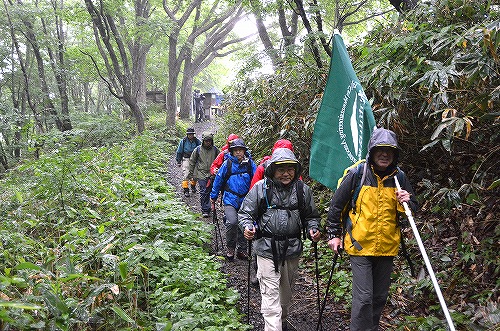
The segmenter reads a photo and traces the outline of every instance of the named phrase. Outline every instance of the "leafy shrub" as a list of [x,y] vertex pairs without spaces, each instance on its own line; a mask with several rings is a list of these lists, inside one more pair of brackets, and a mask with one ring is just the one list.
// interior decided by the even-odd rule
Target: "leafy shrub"
[[78,150],[62,146],[36,161],[28,162],[11,171],[2,183],[3,190],[0,194],[0,208],[6,212],[0,234],[2,253],[0,260],[0,324],[3,329],[27,330],[46,329],[72,330],[163,329],[192,330],[193,325],[204,330],[245,330],[249,328],[239,322],[240,316],[234,304],[239,295],[233,290],[227,289],[224,276],[219,270],[220,264],[201,248],[210,240],[211,228],[191,215],[183,204],[175,199],[173,189],[165,184],[162,175],[167,152],[172,150],[172,146],[156,139],[148,131],[140,136],[119,145]]

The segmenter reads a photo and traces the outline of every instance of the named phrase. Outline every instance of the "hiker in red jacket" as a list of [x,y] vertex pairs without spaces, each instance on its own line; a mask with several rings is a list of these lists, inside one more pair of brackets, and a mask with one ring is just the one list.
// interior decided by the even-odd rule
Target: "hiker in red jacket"
[[[271,158],[271,155],[268,155],[263,158],[259,164],[250,184],[250,188],[252,188],[253,187],[255,183],[264,178],[265,168],[266,167],[265,162]],[[292,151],[293,153],[294,149],[293,148],[293,144],[288,140],[284,139],[280,139],[275,142],[275,143],[272,150],[273,153],[277,148],[286,148]]]
[[239,136],[235,134],[232,133],[228,136],[226,145],[222,146],[220,152],[213,162],[210,168],[210,173],[215,176],[225,159],[226,154],[229,153],[229,149],[228,149],[231,143],[235,140],[239,138]]

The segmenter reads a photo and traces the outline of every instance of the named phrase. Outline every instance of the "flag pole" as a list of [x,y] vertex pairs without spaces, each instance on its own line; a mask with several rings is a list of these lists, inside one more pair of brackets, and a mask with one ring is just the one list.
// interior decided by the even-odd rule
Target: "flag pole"
[[[419,247],[421,253],[424,259],[428,272],[430,276],[443,311],[449,326],[450,331],[455,331],[455,328],[442,294],[435,275],[431,266],[430,261],[426,252],[422,241],[415,223],[411,212],[406,201],[403,204],[405,211],[405,213],[408,219]],[[394,176],[395,181],[398,192],[401,190],[400,184],[396,176]]]

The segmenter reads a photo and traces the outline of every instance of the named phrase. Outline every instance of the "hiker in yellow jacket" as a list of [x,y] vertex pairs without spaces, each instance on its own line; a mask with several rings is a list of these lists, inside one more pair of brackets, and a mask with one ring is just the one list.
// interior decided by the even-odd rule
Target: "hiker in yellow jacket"
[[[329,247],[336,252],[343,247],[350,257],[353,277],[352,282],[352,303],[350,331],[377,331],[381,314],[387,300],[394,257],[398,254],[401,237],[401,233],[398,221],[398,213],[404,214],[403,202],[407,202],[410,208],[415,211],[418,205],[411,186],[407,178],[397,166],[399,149],[395,132],[378,127],[373,132],[368,147],[369,151],[365,163],[349,169],[335,193],[330,204],[327,221],[328,243]],[[394,176],[398,176],[402,189],[397,193]],[[342,218],[347,213],[344,223]],[[341,234],[345,234],[343,242]]]

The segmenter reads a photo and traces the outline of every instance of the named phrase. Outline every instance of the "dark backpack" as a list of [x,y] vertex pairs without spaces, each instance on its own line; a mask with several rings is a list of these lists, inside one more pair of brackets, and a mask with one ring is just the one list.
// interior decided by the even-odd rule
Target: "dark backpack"
[[[298,202],[296,207],[289,207],[273,205],[270,204],[273,194],[274,185],[271,180],[268,185],[268,178],[266,177],[263,184],[263,196],[259,202],[258,211],[257,222],[260,222],[263,214],[269,209],[295,210],[299,210],[303,235],[304,240],[305,238],[305,216],[307,209],[304,198],[304,184],[302,180],[297,180],[296,184],[297,202]],[[257,227],[258,231],[263,228],[259,223]]]
[[[248,191],[244,194],[243,195],[236,192],[235,192],[228,187],[227,182],[232,175],[233,175],[232,170],[232,160],[228,157],[226,161],[227,162],[227,166],[226,164],[227,169],[221,185],[222,190],[220,191],[226,191],[234,194],[239,197],[244,197]],[[253,175],[253,171],[252,164],[249,159],[247,163],[247,167],[245,172],[242,173],[248,173],[252,179]]]
[[[256,232],[256,239],[264,237],[271,239],[271,245],[275,270],[277,273],[280,260],[282,261],[282,265],[284,265],[285,259],[283,252],[278,252],[276,241],[282,239],[285,243],[285,253],[288,246],[288,240],[291,238],[296,238],[300,239],[302,232],[302,237],[305,241],[306,236],[305,215],[307,210],[304,199],[304,184],[302,180],[298,180],[296,183],[297,205],[296,207],[288,207],[269,204],[273,195],[273,185],[272,180],[268,186],[268,178],[266,177],[263,184],[263,196],[259,202]],[[271,233],[267,233],[262,230],[265,227],[261,224],[262,216],[268,209],[299,210],[301,222],[301,227],[302,231],[296,234],[289,236],[282,236]],[[319,215],[317,215],[318,219]]]

